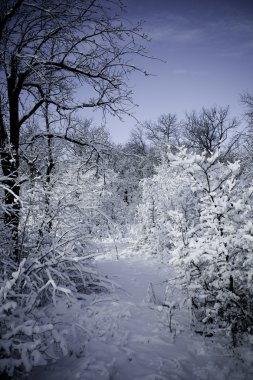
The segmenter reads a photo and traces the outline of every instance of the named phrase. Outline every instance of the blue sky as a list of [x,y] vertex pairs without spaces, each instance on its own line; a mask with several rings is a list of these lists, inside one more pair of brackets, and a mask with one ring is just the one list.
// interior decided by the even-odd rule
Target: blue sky
[[[141,121],[148,120],[155,120],[163,113],[176,113],[182,119],[186,111],[199,110],[204,106],[208,107],[215,105],[231,105],[231,116],[242,116],[244,109],[240,102],[240,94],[246,91],[253,93],[253,1],[241,0],[220,1],[216,0],[129,0],[125,2],[127,9],[126,17],[132,21],[145,20],[144,31],[148,33],[152,40],[147,46],[148,53],[167,62],[163,62],[156,60],[143,60],[141,64],[149,72],[155,76],[146,77],[135,73],[130,82],[134,94],[133,99],[139,106],[134,112],[136,117]],[[135,121],[127,117],[121,123],[117,118],[107,117],[107,127],[111,133],[114,141],[123,142],[127,140],[130,129],[134,127]]]

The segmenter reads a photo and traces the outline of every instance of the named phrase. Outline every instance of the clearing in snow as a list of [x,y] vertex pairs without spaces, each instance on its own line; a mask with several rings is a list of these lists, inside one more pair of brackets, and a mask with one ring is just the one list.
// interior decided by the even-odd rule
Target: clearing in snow
[[62,380],[66,379],[99,380],[159,380],[163,379],[202,380],[244,380],[253,378],[253,371],[251,358],[246,355],[247,350],[242,354],[242,348],[237,352],[231,348],[225,338],[200,336],[193,331],[190,313],[181,290],[176,286],[174,281],[167,281],[175,276],[171,269],[162,264],[157,257],[132,254],[129,246],[119,250],[119,259],[113,254],[102,255],[97,258],[96,265],[102,276],[106,276],[111,283],[112,291],[107,293],[91,294],[85,303],[71,305],[67,302],[63,305],[59,305],[59,311],[64,317],[69,316],[68,337],[71,350],[71,356],[67,356],[47,366],[35,367],[29,375],[28,380]]

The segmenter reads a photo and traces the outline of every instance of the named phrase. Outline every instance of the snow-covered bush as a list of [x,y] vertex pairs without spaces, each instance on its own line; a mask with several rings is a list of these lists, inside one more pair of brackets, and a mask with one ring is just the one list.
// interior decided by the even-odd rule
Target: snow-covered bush
[[60,347],[63,356],[68,353],[60,330],[58,331],[57,326],[51,322],[51,317],[45,315],[43,306],[51,304],[51,314],[54,315],[54,308],[61,296],[68,297],[70,301],[74,301],[78,291],[85,292],[91,291],[90,286],[100,286],[99,282],[89,263],[91,255],[82,256],[73,252],[66,252],[68,245],[64,248],[63,241],[59,241],[52,248],[42,246],[38,252],[32,252],[27,258],[22,260],[16,270],[10,270],[16,266],[12,261],[2,257],[0,291],[0,372],[5,373],[14,378],[20,378],[21,373],[30,371],[32,366],[46,363],[48,359],[48,350],[54,350],[51,346]]
[[194,305],[198,310],[197,314],[203,323],[218,323],[222,321],[225,326],[229,326],[232,332],[243,331],[252,328],[253,318],[253,306],[252,302],[253,290],[252,284],[253,244],[253,231],[252,226],[253,206],[252,199],[253,189],[250,183],[245,183],[242,176],[240,178],[240,162],[230,163],[220,163],[218,151],[210,157],[206,154],[198,155],[191,154],[182,149],[177,157],[170,156],[172,166],[181,167],[186,178],[191,178],[191,188],[198,196],[200,215],[199,221],[188,230],[184,239],[179,239],[181,232],[178,227],[178,240],[172,253],[172,263],[184,271],[187,281],[187,286]]
[[[1,266],[0,277],[0,371],[12,377],[19,377],[22,372],[31,370],[33,365],[45,364],[48,359],[48,349],[52,350],[52,346],[60,346],[62,354],[66,354],[67,350],[60,332],[57,328],[57,318],[54,318],[56,325],[52,323],[50,316],[44,315],[43,308],[51,305],[50,314],[54,315],[54,306],[61,297],[68,297],[70,301],[74,301],[82,293],[88,293],[104,289],[102,283],[92,265],[91,261],[97,250],[93,237],[98,236],[98,227],[102,231],[101,220],[107,225],[98,209],[101,205],[101,182],[91,173],[81,172],[79,163],[65,163],[64,167],[58,167],[57,172],[53,173],[50,182],[39,176],[31,179],[22,189],[21,197],[22,201],[21,218],[19,233],[19,253],[20,263],[15,262],[11,257],[12,246],[10,240],[5,239],[0,247]],[[1,234],[8,232],[8,228],[2,226]]]
[[239,162],[230,163],[221,162],[219,152],[211,155],[206,153],[200,154],[189,153],[185,148],[180,148],[177,154],[168,154],[168,161],[157,168],[157,173],[153,178],[143,181],[142,185],[143,191],[142,202],[138,209],[139,233],[138,244],[153,253],[165,253],[170,254],[170,262],[178,268],[185,280],[185,285],[192,303],[195,317],[202,323],[231,329],[233,335],[238,331],[252,330],[253,320],[253,288],[252,284],[253,274],[253,226],[252,222],[253,210],[253,189],[252,184],[244,179]]
[[[39,289],[35,289],[39,278],[39,270],[32,269],[33,263],[31,260],[23,259],[16,271],[14,271],[8,276],[2,273],[0,287],[0,372],[12,378],[20,378],[24,372],[30,371],[34,365],[46,364],[50,348],[52,352],[52,346],[61,351],[63,355],[67,355],[67,349],[62,332],[57,330],[56,326],[51,323],[50,318],[46,316],[42,309],[38,309],[38,305],[41,301],[40,297],[43,286]],[[51,277],[51,283],[44,284],[44,288],[52,286],[54,290],[54,300],[56,298],[57,293],[72,293],[68,289],[58,286]],[[48,267],[48,273],[50,277],[50,267]]]
[[[29,303],[30,297],[22,292],[23,281],[25,269],[25,258],[20,264],[17,271],[13,272],[9,278],[1,281],[0,294],[0,325],[1,329],[0,342],[0,372],[5,373],[11,377],[22,371],[30,371],[33,365],[44,363],[43,352],[45,348],[45,335],[52,331],[53,327],[50,323],[46,324],[42,324],[38,322],[35,317],[28,313],[28,309],[33,309]],[[22,295],[22,302],[19,301]]]
[[143,180],[140,185],[142,192],[142,200],[137,210],[137,220],[138,224],[137,235],[137,247],[153,254],[160,253],[168,255],[174,245],[174,232],[175,224],[181,226],[183,236],[185,231],[198,217],[198,209],[197,198],[191,190],[189,180],[185,177],[180,168],[172,167],[167,160],[163,160],[162,164],[156,168],[156,174],[151,178]]

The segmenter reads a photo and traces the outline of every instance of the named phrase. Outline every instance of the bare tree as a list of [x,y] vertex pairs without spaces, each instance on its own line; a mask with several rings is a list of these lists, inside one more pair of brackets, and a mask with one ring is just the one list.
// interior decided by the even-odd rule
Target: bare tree
[[246,171],[248,178],[252,178],[252,174],[253,150],[253,101],[253,95],[249,93],[244,93],[241,97],[242,104],[246,107],[244,115],[246,120],[246,126],[244,130],[242,132],[242,139],[243,143],[241,145],[242,149],[241,150],[241,156],[240,158],[242,162],[245,171]]
[[246,93],[242,95],[241,98],[242,103],[246,106],[247,109],[245,114],[248,118],[248,122],[251,127],[253,126],[253,95],[249,93]]
[[143,156],[147,155],[148,151],[148,149],[147,142],[145,137],[143,128],[139,125],[138,125],[131,131],[130,135],[130,139],[127,145],[128,148],[130,152]]
[[145,134],[147,138],[153,145],[170,144],[174,145],[177,138],[178,131],[179,127],[177,120],[177,115],[169,113],[161,115],[155,123],[146,121],[143,125],[143,129],[145,130]]
[[129,151],[144,157],[152,161],[153,165],[160,163],[161,156],[165,156],[169,146],[173,149],[173,148],[177,146],[179,141],[179,132],[180,126],[178,122],[175,114],[167,113],[169,114],[162,114],[156,122],[148,121],[138,124],[135,127],[131,132],[130,139],[127,145]]
[[[145,49],[138,40],[147,39],[141,30],[141,25],[134,26],[124,25],[117,14],[121,7],[121,0],[73,0],[70,5],[68,0],[32,0],[28,2],[24,0],[2,0],[0,11],[0,142],[1,164],[4,179],[5,197],[5,223],[12,228],[14,241],[18,242],[18,233],[20,202],[19,157],[20,133],[29,121],[48,107],[61,115],[85,108],[101,108],[119,116],[124,113],[129,113],[132,103],[131,92],[127,85],[128,76],[132,71],[141,70],[134,65],[131,59],[133,55],[145,55]],[[58,132],[58,136],[68,138],[67,133]],[[77,94],[79,88],[83,89]]]
[[238,126],[238,122],[235,118],[229,119],[229,106],[225,107],[213,107],[209,109],[203,107],[202,110],[199,114],[195,111],[189,114],[186,114],[186,120],[183,124],[183,132],[186,143],[186,145],[192,148],[198,152],[204,151],[210,154],[222,146],[227,139],[230,131],[233,131]]

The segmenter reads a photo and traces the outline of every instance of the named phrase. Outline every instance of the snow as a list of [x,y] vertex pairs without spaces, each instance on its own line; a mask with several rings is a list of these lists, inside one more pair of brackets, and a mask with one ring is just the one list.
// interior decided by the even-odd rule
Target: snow
[[187,305],[183,303],[184,298],[179,286],[173,281],[167,281],[176,277],[174,272],[166,265],[160,262],[157,256],[138,255],[128,246],[123,246],[118,250],[119,261],[114,251],[105,255],[100,255],[96,260],[96,265],[102,276],[106,276],[111,284],[111,293],[91,294],[77,304],[57,305],[56,314],[69,318],[68,329],[64,332],[71,348],[70,356],[66,356],[51,364],[34,367],[27,380],[63,380],[67,379],[98,380],[160,380],[164,379],[197,380],[221,380],[228,379],[232,380],[253,379],[253,369],[250,365],[251,358],[245,358],[244,364],[235,352],[225,347],[222,341],[216,338],[208,338],[193,332],[190,323],[190,317]]

